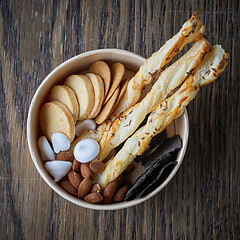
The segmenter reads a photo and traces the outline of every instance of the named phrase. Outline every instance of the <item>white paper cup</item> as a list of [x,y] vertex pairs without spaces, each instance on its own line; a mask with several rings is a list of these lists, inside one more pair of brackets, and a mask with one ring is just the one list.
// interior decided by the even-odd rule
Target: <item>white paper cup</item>
[[[79,199],[71,195],[64,190],[56,183],[53,180],[49,173],[45,170],[43,162],[40,157],[40,153],[37,144],[38,139],[40,136],[39,122],[38,121],[40,108],[46,99],[49,91],[55,85],[62,84],[65,79],[72,74],[74,74],[86,71],[92,63],[99,60],[103,60],[107,62],[120,62],[124,64],[126,68],[134,72],[136,72],[144,62],[146,59],[136,54],[124,50],[114,49],[101,49],[83,53],[72,58],[64,62],[52,71],[44,80],[38,88],[32,99],[28,115],[27,126],[27,134],[29,149],[34,163],[38,171],[47,184],[55,191],[64,198],[77,205],[87,208],[99,210],[114,210],[121,209],[133,206],[143,202],[152,197],[159,192],[166,186],[176,173],[183,160],[187,145],[189,132],[189,127],[187,111],[186,110],[182,116],[172,122],[166,129],[168,137],[179,134],[182,139],[182,147],[177,156],[177,164],[171,173],[163,183],[145,197],[138,199],[124,202],[107,204],[92,204]],[[136,178],[138,176],[132,176]]]

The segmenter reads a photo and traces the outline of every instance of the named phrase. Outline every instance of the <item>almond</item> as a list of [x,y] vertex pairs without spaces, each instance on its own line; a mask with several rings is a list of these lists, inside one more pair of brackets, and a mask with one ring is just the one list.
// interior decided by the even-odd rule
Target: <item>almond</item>
[[72,184],[77,190],[80,183],[82,180],[82,175],[81,177],[80,173],[72,171],[71,170],[68,174],[68,178],[71,184]]
[[124,175],[130,174],[133,170],[134,168],[134,163],[129,164],[128,166],[123,172]]
[[84,178],[82,182],[79,184],[78,191],[78,198],[82,199],[83,197],[87,195],[90,190],[92,186],[92,183],[90,178]]
[[109,204],[107,203],[112,203],[113,202],[113,198],[112,197],[110,198],[104,196],[102,202],[102,203]]
[[128,186],[126,187],[130,188],[131,184],[124,179],[123,180],[122,187],[124,186]]
[[75,159],[74,158],[72,165],[72,170],[76,172],[80,172],[80,169],[81,163],[79,162]]
[[110,198],[114,195],[117,190],[118,186],[118,182],[114,182],[116,181],[109,183],[105,188],[103,192],[103,195],[106,197]]
[[99,184],[96,183],[92,186],[91,193],[95,193],[100,192],[101,188]]
[[94,161],[96,162],[92,162],[90,165],[90,169],[95,173],[102,173],[103,172],[105,168],[105,164],[99,161]]
[[120,175],[113,181],[118,182],[118,186],[121,187],[123,185],[124,181],[123,177],[124,176]]
[[90,203],[98,203],[102,201],[103,200],[103,196],[99,193],[91,193],[84,197],[84,200]]
[[72,161],[74,158],[73,153],[69,152],[61,151],[63,152],[59,152],[56,156],[55,158],[56,160],[65,161]]
[[79,195],[78,194],[77,190],[75,189],[68,179],[64,178],[66,179],[62,179],[59,183],[60,186],[66,191],[71,194],[75,196]]
[[91,171],[86,163],[82,163],[80,168],[82,177],[85,178],[91,178],[93,176],[93,172]]
[[122,201],[125,197],[128,189],[128,186],[124,186],[120,188],[116,193],[113,198],[113,200],[114,202],[118,202]]

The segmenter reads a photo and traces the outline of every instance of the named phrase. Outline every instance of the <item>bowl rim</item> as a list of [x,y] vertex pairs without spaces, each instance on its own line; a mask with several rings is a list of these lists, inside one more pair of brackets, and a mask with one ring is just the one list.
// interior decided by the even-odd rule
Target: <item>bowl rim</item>
[[88,56],[98,53],[115,53],[122,54],[137,58],[141,61],[145,61],[145,58],[135,53],[120,49],[112,48],[105,49],[100,49],[88,51],[77,55],[63,62],[55,68],[49,73],[38,87],[31,101],[28,113],[27,122],[27,136],[28,146],[32,160],[38,172],[45,182],[56,192],[61,196],[67,200],[79,206],[86,208],[97,210],[117,210],[126,208],[134,206],[139,204],[149,199],[154,196],[162,190],[171,180],[174,176],[178,170],[184,158],[186,150],[188,144],[189,130],[189,124],[187,111],[186,107],[184,113],[180,117],[182,116],[185,127],[184,138],[183,145],[178,157],[178,164],[174,168],[170,175],[166,178],[164,182],[153,191],[144,197],[139,199],[135,199],[130,201],[116,203],[106,204],[92,204],[77,198],[71,195],[58,186],[54,181],[49,179],[46,177],[47,171],[41,169],[37,159],[36,154],[33,149],[31,140],[32,132],[31,134],[32,116],[32,111],[35,105],[36,100],[41,89],[56,72],[70,64],[75,61]]

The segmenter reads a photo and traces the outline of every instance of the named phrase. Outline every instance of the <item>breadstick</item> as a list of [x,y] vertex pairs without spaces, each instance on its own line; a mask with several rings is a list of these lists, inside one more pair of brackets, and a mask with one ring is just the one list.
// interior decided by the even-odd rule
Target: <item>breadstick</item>
[[[199,39],[203,36],[204,28],[202,22],[198,18],[199,11],[196,11],[189,20],[185,22],[180,31],[173,37],[169,40],[156,52],[144,63],[134,78],[132,78],[128,85],[128,87],[123,96],[115,108],[111,118],[113,122],[119,114],[135,104],[138,100],[141,94],[142,89],[146,84],[151,83],[154,79],[157,73],[161,71],[164,66],[171,61],[174,56],[183,49],[183,47],[190,43]],[[108,129],[111,124],[105,122],[99,126],[98,132],[97,136],[93,131],[89,131],[85,136],[81,136],[75,139],[71,145],[71,151],[79,141],[85,138],[92,138],[98,141],[102,138],[101,134],[103,129]],[[137,86],[142,86],[138,89]]]
[[176,118],[180,116],[184,111],[187,105],[196,95],[200,87],[210,83],[216,79],[223,71],[226,67],[229,56],[220,45],[216,45],[207,57],[189,76],[182,86],[170,97],[162,102],[151,114],[148,119],[148,122],[131,137],[126,142],[123,147],[118,153],[107,165],[103,173],[94,176],[94,182],[98,182],[101,187],[103,188],[109,183],[118,177],[134,159],[137,155],[141,155],[147,148],[150,142],[152,137],[161,132]]
[[202,23],[198,18],[199,12],[195,12],[190,19],[186,21],[178,33],[169,40],[156,52],[148,59],[146,60],[137,73],[130,81],[128,85],[127,90],[115,109],[113,115],[112,113],[112,118],[114,118],[127,109],[137,103],[137,102],[140,97],[143,87],[147,84],[151,83],[154,79],[157,73],[161,72],[165,65],[170,62],[175,55],[183,49],[183,47],[190,43],[199,39],[203,36],[204,29]]
[[111,123],[108,133],[107,131],[103,132],[100,142],[100,152],[96,160],[101,161],[109,154],[111,150],[119,145],[131,135],[138,127],[144,119],[146,115],[156,108],[159,103],[166,98],[168,94],[183,82],[191,71],[203,60],[205,55],[211,50],[211,45],[205,40],[203,39],[196,42],[191,49],[178,60],[164,71],[160,76],[153,86],[151,90],[143,100],[139,103],[127,110]]

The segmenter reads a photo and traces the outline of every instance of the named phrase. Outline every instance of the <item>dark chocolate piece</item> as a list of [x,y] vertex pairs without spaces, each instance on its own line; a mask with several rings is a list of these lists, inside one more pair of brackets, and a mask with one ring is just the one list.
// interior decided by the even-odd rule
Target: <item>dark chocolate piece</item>
[[150,142],[148,149],[141,155],[136,157],[134,161],[137,162],[139,162],[146,158],[152,150],[158,146],[159,146],[163,143],[166,138],[166,132],[164,129],[164,131],[160,133],[153,137],[151,141]]
[[[134,198],[138,193],[144,189],[154,180],[155,180],[160,170],[168,163],[172,156],[171,154],[166,154],[165,156],[157,161],[150,167],[140,176],[138,178],[132,187],[129,189],[125,198],[125,200],[130,200]],[[175,157],[174,159],[171,161],[175,161]]]
[[175,162],[170,162],[165,165],[159,172],[159,173],[154,181],[149,184],[146,188],[139,192],[136,196],[136,198],[140,198],[145,196],[151,192],[159,186],[165,181],[172,171],[177,164],[177,161],[173,161]]
[[177,164],[176,159],[178,151],[176,151],[182,147],[182,142],[180,137],[181,136],[177,135],[173,137],[165,140],[164,144],[160,146],[152,153],[145,158],[142,162],[143,166],[147,166],[151,165],[136,181],[134,185],[130,188],[126,195],[125,200],[130,200],[138,197],[144,196],[150,192],[162,183],[167,177],[173,169],[176,164]]
[[181,148],[182,147],[182,143],[181,139],[179,135],[175,135],[174,137],[166,139],[163,143],[157,147],[155,151],[150,154],[143,159],[142,158],[141,164],[146,167],[152,165],[156,161],[167,154],[168,153],[172,153]]

